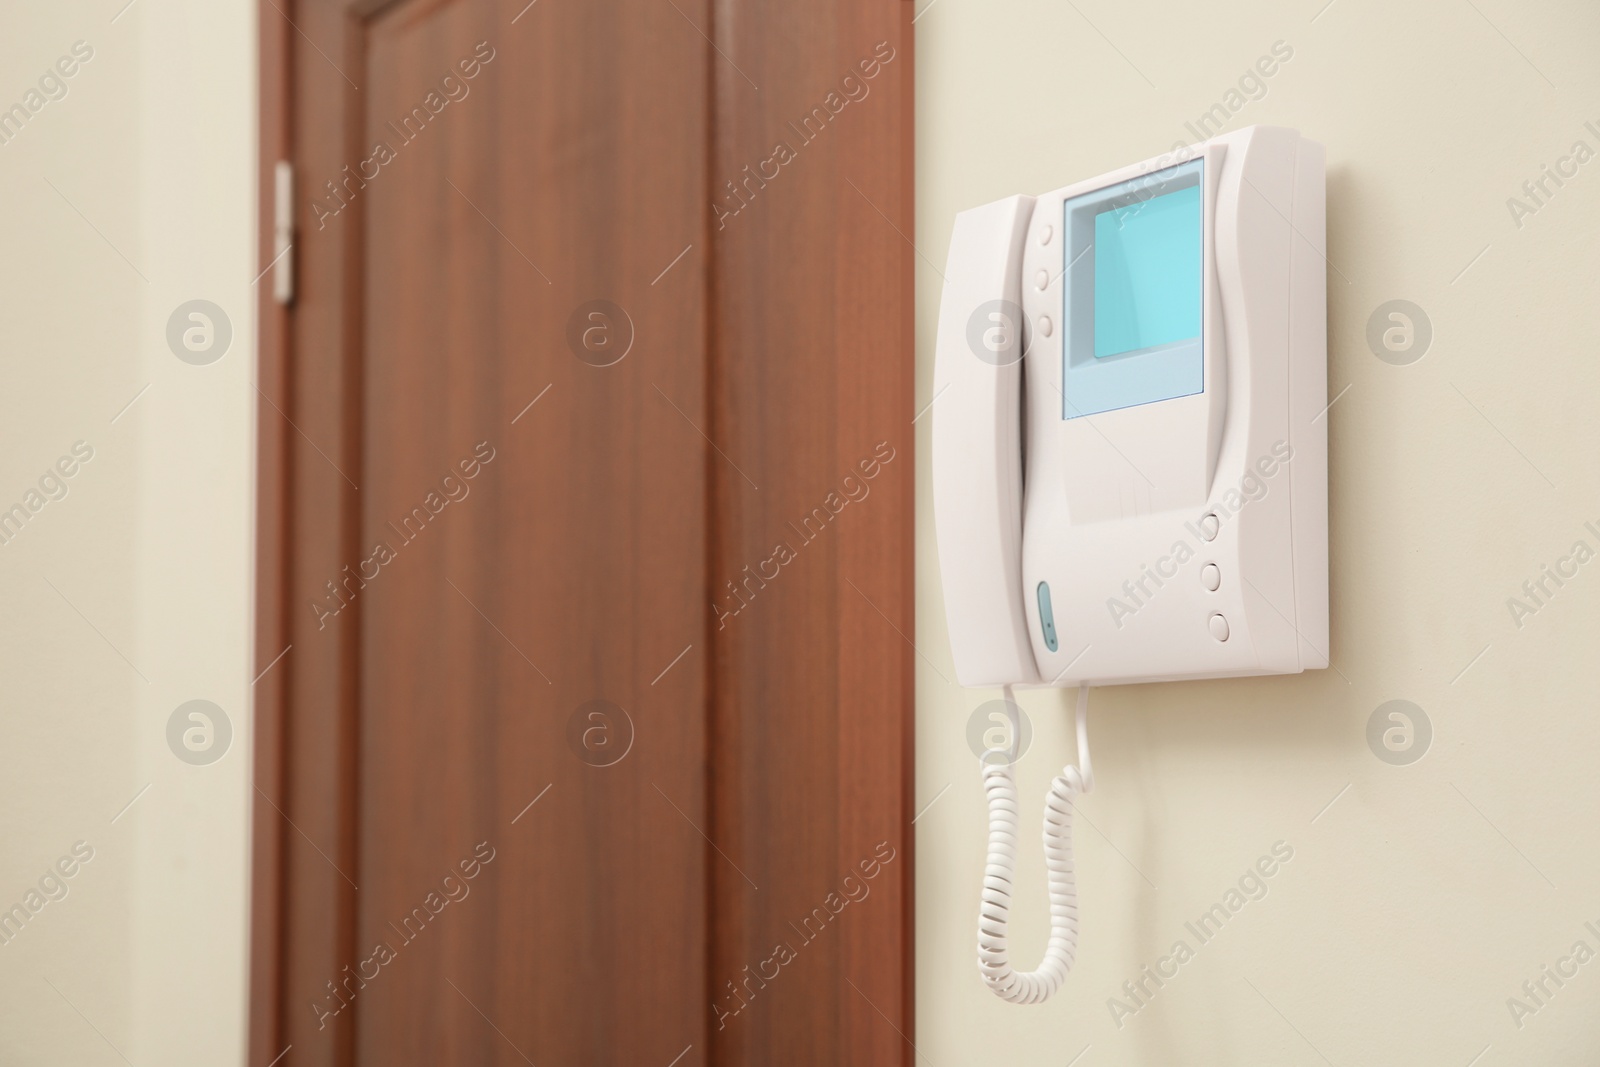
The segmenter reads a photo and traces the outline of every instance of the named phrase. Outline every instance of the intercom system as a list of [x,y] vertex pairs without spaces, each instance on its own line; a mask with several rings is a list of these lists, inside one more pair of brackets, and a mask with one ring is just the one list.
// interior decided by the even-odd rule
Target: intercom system
[[985,760],[992,828],[980,934],[980,967],[994,992],[1019,1003],[1043,1000],[1061,983],[1076,951],[1076,905],[1070,845],[1071,798],[1091,787],[1085,722],[1087,686],[1286,673],[1328,665],[1324,148],[1289,129],[1257,126],[1035,197],[1015,196],[958,214],[951,240],[936,341],[932,434],[935,519],[947,615],[957,677],[965,687],[1012,686],[1077,687],[1081,769],[1069,766],[1051,791],[1044,834],[1051,881],[1052,935],[1043,966],[1021,974],[1008,964],[1005,935],[1017,808],[1009,758]]

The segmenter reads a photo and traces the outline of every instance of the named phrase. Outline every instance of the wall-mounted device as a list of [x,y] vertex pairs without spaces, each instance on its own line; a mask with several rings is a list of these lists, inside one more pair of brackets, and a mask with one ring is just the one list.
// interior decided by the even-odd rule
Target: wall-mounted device
[[1016,818],[1009,759],[986,762],[992,829],[980,938],[980,966],[992,989],[1014,1002],[1042,1001],[1062,982],[1076,952],[1076,907],[1070,847],[1071,797],[1089,787],[1084,718],[1087,686],[1296,672],[1328,664],[1324,154],[1322,146],[1284,128],[1252,127],[1036,197],[1015,196],[963,212],[955,219],[939,315],[933,390],[933,489],[941,571],[956,674],[964,686],[1078,687],[1081,770],[1069,766],[1052,791],[1044,830],[1051,874],[1052,936],[1043,966],[1020,974],[1006,960],[1005,929]]

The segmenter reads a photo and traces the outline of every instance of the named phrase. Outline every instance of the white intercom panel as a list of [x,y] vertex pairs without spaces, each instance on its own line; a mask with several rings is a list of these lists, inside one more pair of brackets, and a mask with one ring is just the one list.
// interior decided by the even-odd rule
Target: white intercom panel
[[1147,161],[1035,197],[1014,196],[956,216],[939,316],[933,392],[933,486],[941,571],[957,675],[963,685],[1075,686],[1296,672],[1328,663],[1324,148],[1287,128],[1250,127],[1192,147],[1186,158]]

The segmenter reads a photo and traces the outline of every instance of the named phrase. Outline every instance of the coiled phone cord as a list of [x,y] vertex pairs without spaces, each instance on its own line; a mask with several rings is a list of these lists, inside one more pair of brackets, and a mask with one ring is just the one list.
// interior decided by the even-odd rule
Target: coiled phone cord
[[[988,847],[979,922],[978,963],[985,982],[996,995],[1014,1004],[1042,1003],[1060,987],[1073,965],[1077,948],[1078,911],[1072,843],[1073,799],[1092,790],[1094,781],[1087,740],[1087,684],[1079,686],[1076,720],[1080,766],[1068,765],[1053,781],[1046,799],[1043,834],[1051,915],[1050,934],[1043,960],[1035,971],[1017,972],[1010,963],[1007,931],[1019,825],[1017,793],[1010,754],[991,750],[984,762],[984,781],[989,813]],[[1005,686],[1003,695],[1013,720],[1012,738],[1018,737],[1012,686]]]

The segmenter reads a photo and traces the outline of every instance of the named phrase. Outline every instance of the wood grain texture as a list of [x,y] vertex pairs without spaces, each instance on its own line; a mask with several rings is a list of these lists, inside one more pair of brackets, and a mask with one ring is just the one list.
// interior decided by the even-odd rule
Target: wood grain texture
[[[257,678],[253,687],[253,784],[259,792],[252,796],[251,916],[249,986],[250,1005],[246,1063],[269,1064],[281,1053],[282,856],[291,829],[273,805],[283,799],[283,734],[287,688],[284,649],[289,643],[286,504],[291,494],[288,479],[291,428],[276,407],[287,402],[287,310],[274,299],[271,285],[257,284],[257,306],[257,487],[254,656]],[[291,154],[289,100],[290,25],[266,4],[258,12],[260,63],[260,149],[258,163],[258,220],[260,269],[271,262],[275,216],[274,165]]]
[[[650,283],[701,230],[703,158],[681,148],[704,142],[704,84],[676,12],[633,4],[534,7],[513,27],[516,7],[458,2],[418,15],[402,5],[371,25],[367,49],[367,141],[373,141],[461,56],[477,56],[482,71],[367,190],[364,544],[388,542],[398,555],[363,594],[359,946],[390,940],[447,869],[486,844],[496,855],[462,898],[404,948],[356,1012],[359,1061],[392,1064],[421,1048],[431,1061],[667,1063],[688,1045],[703,1046],[703,859],[704,677],[698,656],[654,682],[704,628],[704,443],[664,396],[692,406],[705,374],[702,276],[694,269]],[[573,309],[602,298],[622,309],[594,328],[633,335],[632,348],[610,367],[582,363],[567,346]],[[588,766],[570,749],[572,715],[595,699],[620,709],[581,728],[610,731],[627,754],[613,766]],[[424,524],[430,490],[449,503]],[[462,497],[451,500],[444,478],[453,472]]]
[[[265,1065],[291,1044],[293,1063],[889,1063],[910,1061],[910,1017],[911,372],[910,206],[910,6],[891,1],[766,13],[645,0],[529,5],[523,0],[281,0],[263,14],[263,167],[291,152],[296,165],[298,299],[290,314],[263,303],[259,667],[292,645],[259,685],[251,1063]],[[731,220],[724,183],[767,156],[784,123],[828,106],[828,91],[857,94],[770,184]],[[770,982],[758,977],[782,938],[794,956]],[[626,358],[583,348],[594,329]],[[795,557],[762,579],[780,540]]]
[[[911,1060],[911,968],[912,454],[911,224],[910,5],[816,1],[765,8],[719,0],[716,10],[713,224],[712,435],[729,460],[712,464],[714,512],[713,593],[725,607],[714,635],[711,832],[732,862],[712,861],[713,994],[730,1012],[713,1032],[714,1063],[897,1063]],[[769,958],[782,945],[796,956],[769,982],[748,979]],[[860,866],[886,854],[871,880]]]

